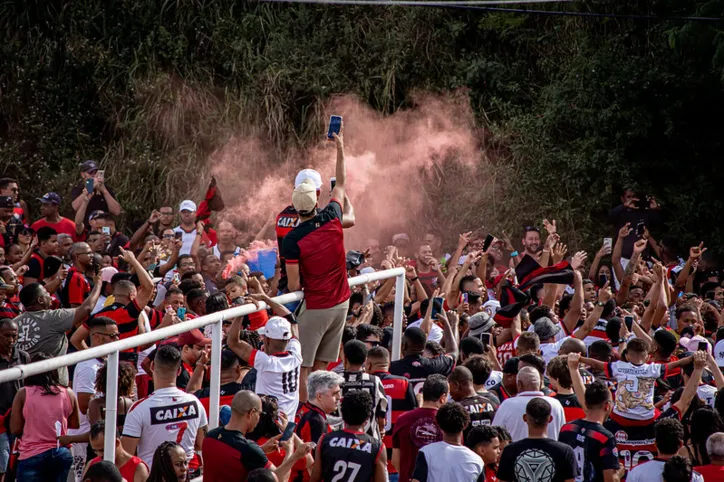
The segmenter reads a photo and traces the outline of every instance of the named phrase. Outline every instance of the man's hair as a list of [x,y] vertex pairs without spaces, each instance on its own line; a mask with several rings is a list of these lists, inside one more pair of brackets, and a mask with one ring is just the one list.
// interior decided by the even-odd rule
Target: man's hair
[[489,426],[476,426],[471,428],[466,437],[465,444],[469,449],[474,450],[478,445],[483,444],[487,445],[492,442],[494,438],[498,438],[498,432],[495,427]]
[[545,305],[540,305],[529,311],[529,320],[532,326],[538,319],[545,317],[552,318],[553,310],[549,306]]
[[383,330],[377,326],[374,326],[370,324],[361,324],[356,327],[356,336],[357,340],[364,341],[368,336],[373,335],[378,337],[381,342],[384,336]]
[[518,352],[533,353],[537,353],[540,348],[540,340],[537,334],[533,332],[526,331],[521,334],[518,338],[517,344],[517,348]]
[[628,342],[627,347],[628,352],[635,352],[639,353],[648,354],[649,352],[649,345],[647,341],[643,339],[639,338],[634,338]]
[[542,376],[539,371],[535,368],[531,367],[524,367],[520,368],[516,377],[516,382],[522,386],[525,390],[529,390],[536,391],[540,390],[541,384],[541,380]]
[[662,480],[665,482],[691,482],[692,478],[692,467],[688,460],[681,456],[676,455],[667,460],[664,465],[662,473]]
[[157,351],[154,360],[153,360],[156,367],[169,371],[177,371],[181,363],[181,353],[179,349],[171,345],[162,345]]
[[445,351],[443,347],[437,342],[430,340],[428,340],[425,344],[425,349],[429,352],[434,356],[444,355]]
[[530,353],[528,353],[518,357],[520,362],[524,362],[536,369],[539,373],[542,379],[545,373],[545,366],[546,368],[545,360],[541,356]]
[[221,370],[223,371],[231,369],[239,362],[239,358],[233,351],[228,349],[224,349],[221,353]]
[[550,404],[545,399],[538,397],[530,399],[526,406],[526,413],[529,423],[535,427],[541,428],[547,426],[550,420],[552,408]]
[[112,462],[103,460],[90,466],[83,477],[83,482],[121,482],[124,480],[119,470]]
[[491,427],[497,430],[499,440],[502,442],[507,441],[507,442],[511,442],[512,441],[512,437],[506,428],[502,426],[493,426]]
[[345,325],[342,336],[342,345],[346,344],[349,340],[352,340],[356,338],[356,328],[348,325]]
[[711,459],[715,459],[719,461],[724,461],[724,432],[718,432],[709,436],[706,443],[706,447],[707,453]]
[[389,365],[390,361],[390,355],[389,351],[385,348],[381,346],[376,346],[367,351],[367,360],[375,360],[383,364]]
[[187,292],[186,297],[187,304],[191,304],[204,297],[204,296],[208,296],[208,292],[203,288],[194,288]]
[[612,400],[612,396],[610,390],[604,381],[600,380],[596,380],[587,387],[584,398],[586,406],[592,408],[598,408],[603,407],[604,404]]
[[410,327],[405,330],[404,335],[405,342],[409,345],[415,349],[422,351],[427,340],[427,337],[424,331],[419,328],[415,327]]
[[11,184],[16,184],[18,183],[15,179],[6,177],[7,178],[0,178],[0,189],[4,189],[8,187]]
[[99,420],[92,424],[92,425],[90,429],[90,438],[93,439],[102,434],[104,434],[105,430],[105,421],[103,420]]
[[344,383],[344,378],[336,373],[329,371],[324,371],[320,370],[311,373],[308,378],[308,399],[312,400],[316,398],[317,394],[325,392]]
[[18,327],[16,322],[15,322],[13,318],[4,318],[0,319],[0,330],[4,328],[5,328],[6,325],[14,325],[17,329]]
[[39,283],[31,283],[27,285],[22,288],[19,294],[19,298],[22,304],[26,307],[35,305],[37,300],[41,295],[43,286]]
[[57,236],[58,232],[54,229],[46,226],[40,228],[36,231],[36,235],[39,243],[43,243],[41,242],[48,241],[53,236]]
[[564,294],[561,298],[558,303],[558,314],[560,318],[564,318],[563,317],[565,313],[570,307],[573,297],[573,296],[568,294]]
[[572,353],[578,353],[585,357],[587,350],[585,343],[581,340],[573,337],[569,337],[563,341],[558,352],[561,355],[566,355]]
[[568,368],[567,361],[565,357],[558,356],[550,360],[546,368],[546,372],[548,376],[554,378],[562,388],[569,389],[573,386],[571,375]]
[[341,402],[341,409],[342,417],[345,423],[350,426],[354,426],[363,425],[370,417],[373,407],[373,402],[371,394],[366,390],[353,390],[346,393]]
[[108,317],[102,316],[95,316],[86,324],[91,332],[95,328],[103,328],[107,326],[116,325],[116,321]]
[[449,383],[457,383],[458,385],[467,384],[473,384],[473,378],[472,374],[469,369],[463,366],[459,366],[454,368],[448,377]]
[[618,317],[613,317],[607,322],[605,331],[608,338],[613,342],[620,340],[621,319]]
[[424,382],[422,387],[423,401],[437,401],[445,394],[449,393],[449,386],[447,378],[440,374],[432,374],[427,377]]
[[480,339],[469,336],[464,338],[460,342],[460,349],[461,353],[468,357],[472,355],[477,355],[485,353],[484,345]]
[[681,422],[678,420],[670,418],[666,418],[659,421],[655,425],[655,440],[657,448],[660,454],[667,455],[676,454],[684,440],[684,428]]
[[466,409],[460,404],[455,402],[451,402],[444,405],[438,409],[436,416],[436,420],[440,428],[445,434],[452,435],[460,433],[466,429],[470,423],[470,417]]
[[604,305],[601,316],[602,319],[608,319],[615,311],[616,307],[616,303],[614,299],[609,299]]
[[114,288],[119,282],[124,281],[130,281],[133,275],[129,273],[123,272],[119,272],[115,274],[114,274],[111,279],[111,284]]
[[358,340],[351,340],[344,344],[344,352],[345,358],[350,364],[359,365],[364,364],[367,358],[367,349],[365,345],[362,341]]
[[206,307],[206,313],[209,314],[225,310],[229,308],[229,306],[226,294],[222,291],[220,291],[211,295],[207,298],[205,303]]
[[613,353],[613,349],[607,342],[602,340],[599,340],[592,343],[589,347],[588,353],[591,358],[601,361],[609,361]]
[[476,276],[470,275],[466,275],[460,280],[458,288],[459,288],[459,291],[463,292],[463,286],[467,283],[475,282],[476,278]]
[[165,299],[169,299],[171,295],[179,295],[179,294],[183,296],[183,292],[179,289],[174,286],[172,286],[167,290],[165,295]]
[[[193,290],[196,289],[201,289],[202,285],[196,280],[190,279],[190,277],[184,279],[179,283],[178,288],[185,296]],[[192,276],[196,273],[187,273],[183,276],[189,275]]]
[[473,381],[474,385],[483,385],[486,383],[492,372],[492,365],[482,355],[474,355],[467,359],[463,365],[465,367],[472,373]]
[[685,303],[676,309],[676,319],[678,320],[683,314],[684,313],[689,312],[693,312],[694,314],[698,313],[696,306],[690,303]]
[[272,470],[267,468],[257,468],[250,472],[247,477],[247,482],[277,482],[277,478]]

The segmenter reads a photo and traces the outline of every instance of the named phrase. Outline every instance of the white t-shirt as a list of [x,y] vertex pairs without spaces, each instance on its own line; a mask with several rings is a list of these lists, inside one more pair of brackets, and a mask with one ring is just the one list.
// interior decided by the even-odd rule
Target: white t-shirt
[[615,395],[614,413],[623,417],[634,420],[648,420],[654,417],[654,385],[657,378],[666,376],[666,365],[647,363],[638,366],[628,362],[617,361],[606,365],[605,376],[617,379],[617,388]]
[[431,443],[420,449],[412,478],[429,482],[476,482],[483,473],[484,467],[482,459],[471,450],[463,445],[452,445],[443,441]]
[[551,405],[551,415],[553,419],[548,425],[547,432],[548,438],[557,441],[561,427],[565,424],[565,414],[562,405],[557,399],[545,396],[542,392],[522,392],[514,397],[503,400],[496,413],[492,425],[505,427],[510,434],[513,442],[521,440],[528,437],[528,427],[523,418],[528,402],[533,398],[542,398]]
[[[142,367],[142,364],[151,352],[157,348],[155,344],[144,350],[138,352],[137,369],[138,375],[152,375],[147,373]],[[145,311],[142,311],[140,316],[143,320],[146,331],[146,333],[150,333],[151,331],[150,323],[146,314]]]
[[105,303],[107,299],[108,298],[104,295],[100,295],[98,300],[91,313],[93,315],[100,311],[105,307]]
[[[221,260],[222,258],[222,254],[218,247],[218,243],[217,245],[214,245],[211,252]],[[237,256],[239,255],[241,250],[237,245],[233,251],[233,256]]]
[[[640,464],[633,468],[628,474],[625,482],[663,482],[662,474],[665,463],[663,460],[653,459]],[[696,472],[692,472],[692,477],[691,482],[704,482],[703,476]]]
[[501,371],[492,370],[490,375],[488,379],[485,383],[486,390],[491,388],[497,384],[502,382],[503,374]]
[[181,226],[177,226],[174,230],[174,232],[182,232],[182,246],[179,252],[179,255],[190,254],[193,243],[195,240],[197,231],[195,227],[191,232],[187,232],[182,229]]
[[292,338],[287,345],[287,352],[270,355],[258,350],[253,350],[248,363],[257,370],[256,393],[275,396],[278,402],[278,406],[291,420],[295,417],[299,400],[299,391],[300,368],[303,361],[300,342],[296,338]]
[[123,436],[138,438],[138,455],[151,469],[154,452],[159,445],[166,441],[177,441],[186,452],[187,460],[191,460],[195,452],[194,447],[198,430],[208,424],[206,412],[197,397],[182,391],[175,387],[155,390],[150,396],[135,403],[131,408],[126,418],[123,430]]
[[[443,330],[433,322],[431,330],[427,338],[428,341],[433,341],[439,343],[443,340]],[[408,325],[408,327],[415,327],[420,328],[423,319],[420,319]]]
[[708,405],[713,408],[717,393],[717,388],[707,384],[701,384],[697,389],[697,396],[702,400]]
[[553,343],[545,343],[540,345],[540,349],[541,353],[546,365],[554,358],[557,356],[561,346],[564,342],[564,341],[572,337],[565,337]]
[[[75,368],[72,388],[76,395],[83,393],[94,395],[96,394],[95,385],[96,375],[104,363],[96,358],[84,361],[78,363]],[[90,423],[86,414],[80,413],[80,425],[78,429],[69,429],[68,433],[71,435],[86,433],[90,430]]]

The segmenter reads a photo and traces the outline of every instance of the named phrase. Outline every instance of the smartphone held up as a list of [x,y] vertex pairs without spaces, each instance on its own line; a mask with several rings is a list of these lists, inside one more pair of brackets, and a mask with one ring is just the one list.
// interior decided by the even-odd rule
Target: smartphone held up
[[343,116],[334,115],[330,116],[330,120],[328,128],[327,137],[329,140],[334,139],[334,134],[339,135],[341,130],[342,122],[343,118],[341,117]]

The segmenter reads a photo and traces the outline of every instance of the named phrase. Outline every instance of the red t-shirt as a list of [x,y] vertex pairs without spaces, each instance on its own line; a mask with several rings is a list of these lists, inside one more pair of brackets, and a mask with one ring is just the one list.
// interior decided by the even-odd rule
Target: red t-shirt
[[717,482],[724,481],[724,465],[718,465],[708,464],[710,465],[700,466],[694,467],[693,470],[703,476],[705,482]]
[[75,304],[79,305],[82,304],[91,291],[91,287],[84,273],[81,272],[74,267],[71,267],[68,273],[66,284],[61,291],[63,295],[61,300],[66,308],[70,308]]
[[347,279],[346,260],[342,222],[342,203],[333,198],[327,206],[313,218],[301,223],[284,237],[282,250],[282,254],[288,265],[298,264],[300,276],[305,293],[306,309],[325,309],[333,307],[349,299],[350,291]]
[[393,448],[400,449],[400,461],[399,482],[409,482],[413,473],[418,453],[420,449],[429,444],[442,440],[442,432],[435,419],[437,409],[419,408],[402,415],[397,419],[392,436]]
[[[142,464],[148,469],[148,467],[143,460],[136,456],[132,456],[124,465],[124,466],[119,469],[121,475],[126,481],[131,482],[135,481],[135,473],[138,466]],[[101,457],[95,457],[88,465],[89,467],[103,460]]]
[[39,228],[45,227],[49,227],[55,230],[59,234],[64,233],[70,235],[75,241],[77,237],[76,232],[76,226],[74,222],[67,218],[61,216],[61,220],[57,223],[53,224],[49,223],[43,218],[33,223],[31,227],[36,233]]

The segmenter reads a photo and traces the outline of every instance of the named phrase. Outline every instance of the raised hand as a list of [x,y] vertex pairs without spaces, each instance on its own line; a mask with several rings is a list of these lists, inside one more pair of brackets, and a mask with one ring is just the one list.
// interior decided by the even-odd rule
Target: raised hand
[[578,353],[574,352],[567,354],[567,359],[568,367],[576,370],[579,368],[581,355]]
[[631,234],[632,230],[634,229],[630,228],[630,223],[627,222],[624,226],[619,229],[618,236],[620,238],[624,238]]
[[696,259],[702,256],[704,252],[708,249],[704,247],[704,243],[700,242],[699,246],[690,247],[689,256],[692,259]]
[[578,270],[584,263],[587,258],[587,253],[584,251],[578,251],[580,252],[576,252],[572,258],[571,262],[571,266],[574,270]]
[[557,243],[553,248],[552,253],[553,263],[556,264],[563,260],[567,251],[567,246],[562,243]]
[[546,219],[543,220],[543,225],[545,229],[548,233],[549,235],[556,234],[557,232],[556,219],[551,222],[550,222]]
[[598,295],[598,301],[602,303],[605,303],[609,301],[613,296],[612,292],[609,286],[611,281],[607,281],[605,285],[599,290]]
[[160,212],[154,209],[148,219],[149,224],[153,224],[159,221],[160,217]]
[[417,277],[417,274],[415,269],[413,265],[408,265],[405,267],[406,271],[406,276],[408,279],[412,279]]
[[633,252],[636,254],[640,254],[645,250],[647,245],[647,241],[644,239],[638,239],[634,244],[633,248]]
[[555,245],[560,241],[560,237],[557,234],[553,233],[555,234],[550,234],[547,238],[545,242],[545,246],[549,251],[552,250]]
[[472,234],[472,231],[464,233],[463,233],[459,235],[458,246],[461,250],[468,246],[470,238]]
[[611,245],[607,244],[603,244],[601,248],[599,250],[596,255],[599,258],[606,256],[611,254],[612,250],[612,249]]

